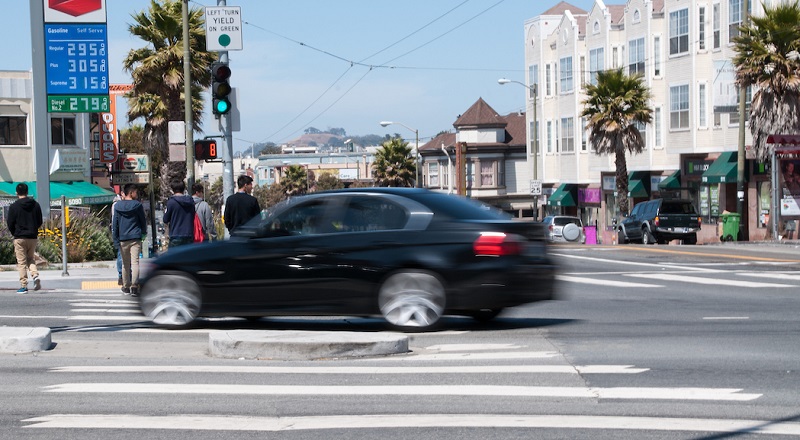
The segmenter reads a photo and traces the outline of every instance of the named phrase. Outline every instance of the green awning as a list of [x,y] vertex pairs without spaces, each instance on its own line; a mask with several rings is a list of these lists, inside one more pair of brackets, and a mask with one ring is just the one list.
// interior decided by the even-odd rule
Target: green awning
[[711,183],[737,183],[738,156],[738,152],[723,152],[702,175],[702,181],[704,184]]
[[549,206],[576,206],[576,197],[575,192],[576,184],[561,184],[553,194],[549,196],[547,202]]
[[629,180],[628,189],[628,197],[635,198],[649,198],[649,195],[644,184],[642,180],[635,179],[633,180]]
[[[68,205],[108,204],[113,202],[115,195],[113,191],[107,190],[91,183],[82,181],[74,181],[70,182],[50,182],[50,191],[51,205],[60,205],[60,200],[62,195],[66,197]],[[19,182],[0,182],[0,191],[7,194],[12,197],[16,197],[16,187]],[[29,189],[29,195],[34,198],[37,198],[37,193],[36,182],[30,181],[26,183]]]
[[670,175],[661,181],[658,185],[660,190],[677,189],[681,188],[680,174],[680,170],[676,170]]

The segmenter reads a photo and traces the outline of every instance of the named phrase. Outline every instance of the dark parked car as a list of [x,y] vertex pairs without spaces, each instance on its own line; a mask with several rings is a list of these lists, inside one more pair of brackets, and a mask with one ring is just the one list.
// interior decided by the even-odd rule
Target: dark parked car
[[505,308],[554,298],[555,267],[548,255],[542,223],[516,221],[501,211],[465,198],[415,188],[365,188],[315,193],[291,199],[239,228],[230,240],[184,246],[171,250],[146,265],[139,301],[143,313],[159,325],[182,326],[201,316],[259,317],[277,315],[383,316],[393,327],[406,330],[431,328],[446,314],[467,315],[483,321],[493,318]]
[[620,243],[637,241],[646,244],[665,244],[671,240],[678,239],[682,240],[683,244],[689,244],[693,245],[697,243],[697,232],[701,230],[702,220],[701,216],[697,213],[693,204],[690,200],[674,199],[656,199],[637,204],[628,216],[624,218],[619,227]]

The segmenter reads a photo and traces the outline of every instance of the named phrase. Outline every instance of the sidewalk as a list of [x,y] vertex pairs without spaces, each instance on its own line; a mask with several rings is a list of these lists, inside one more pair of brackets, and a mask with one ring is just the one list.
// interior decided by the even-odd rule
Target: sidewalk
[[[104,261],[100,262],[71,263],[67,265],[66,275],[61,264],[39,267],[40,277],[43,291],[58,289],[59,290],[83,290],[118,289],[116,265],[116,261]],[[0,265],[0,291],[15,290],[19,289],[19,278],[15,265]]]

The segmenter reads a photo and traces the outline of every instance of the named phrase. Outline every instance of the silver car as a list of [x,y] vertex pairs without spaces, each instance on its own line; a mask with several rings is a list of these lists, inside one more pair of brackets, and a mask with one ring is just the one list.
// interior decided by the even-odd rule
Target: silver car
[[586,239],[583,225],[580,218],[572,216],[546,216],[543,220],[546,230],[546,236],[548,241],[553,242],[570,242],[584,244]]

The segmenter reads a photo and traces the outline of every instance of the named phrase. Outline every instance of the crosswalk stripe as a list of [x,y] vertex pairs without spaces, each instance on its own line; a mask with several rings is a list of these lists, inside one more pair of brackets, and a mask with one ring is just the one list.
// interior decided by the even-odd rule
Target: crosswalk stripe
[[71,312],[76,313],[134,313],[138,315],[142,315],[138,308],[113,309],[104,309],[99,307],[97,308],[90,308],[76,309],[72,309]]
[[737,275],[752,277],[770,278],[771,279],[780,281],[785,280],[800,280],[800,274],[790,274],[775,272],[737,272]]
[[138,304],[134,302],[128,301],[103,301],[99,302],[76,302],[70,303],[70,307],[109,307],[107,308],[116,307],[124,307],[129,308],[133,307],[138,308]]
[[705,278],[688,276],[684,276],[673,274],[662,274],[648,273],[646,274],[627,274],[626,276],[631,277],[653,279],[676,282],[682,282],[709,285],[719,285],[740,287],[753,288],[773,288],[796,287],[792,285],[771,283],[761,283],[738,280],[715,278]]
[[645,288],[659,288],[665,286],[652,284],[627,282],[592,278],[584,278],[560,275],[556,275],[556,279],[560,281],[584,284],[601,285],[612,287],[622,287]]
[[413,354],[406,357],[396,357],[394,356],[388,357],[365,358],[358,360],[362,362],[390,362],[394,361],[407,362],[430,361],[474,360],[518,359],[531,359],[552,358],[559,355],[555,352],[492,352],[490,353],[452,353],[430,354]]
[[278,417],[179,415],[167,416],[113,415],[93,414],[59,414],[24,419],[25,428],[121,429],[231,431],[265,431],[269,432],[338,429],[467,428],[535,428],[628,430],[651,431],[740,433],[796,436],[800,435],[800,423],[770,420],[741,420],[697,418],[612,416],[570,415],[527,415],[457,414],[357,415]]
[[50,372],[77,373],[201,373],[266,374],[353,374],[365,375],[386,374],[398,375],[411,374],[467,374],[548,373],[571,374],[636,374],[650,371],[646,368],[635,368],[629,365],[593,365],[581,366],[559,365],[507,365],[416,367],[403,366],[399,367],[360,367],[356,366],[338,367],[288,367],[254,366],[191,365],[180,366],[77,366],[53,367]]
[[603,399],[701,400],[714,401],[748,401],[758,399],[762,394],[740,393],[741,389],[687,388],[600,388],[474,385],[374,386],[328,386],[225,384],[136,383],[63,383],[44,387],[43,392],[62,393],[107,393],[130,394],[215,394],[238,395],[289,395],[340,396],[347,395],[370,396],[492,396],[515,397],[554,397]]

